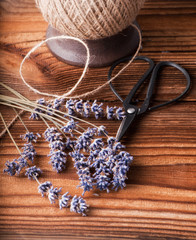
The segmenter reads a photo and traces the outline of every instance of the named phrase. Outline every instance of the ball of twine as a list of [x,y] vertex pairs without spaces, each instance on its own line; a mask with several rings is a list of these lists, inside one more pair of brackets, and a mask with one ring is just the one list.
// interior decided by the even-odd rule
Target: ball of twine
[[65,35],[73,36],[82,39],[98,39],[108,37],[116,34],[120,32],[129,26],[135,19],[137,15],[145,0],[35,0],[37,5],[40,9],[42,13],[44,18],[50,25],[56,29],[61,33]]

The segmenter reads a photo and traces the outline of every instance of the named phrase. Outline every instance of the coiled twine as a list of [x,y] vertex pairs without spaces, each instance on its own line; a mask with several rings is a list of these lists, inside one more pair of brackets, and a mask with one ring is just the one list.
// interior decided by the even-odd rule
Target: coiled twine
[[63,34],[75,37],[82,39],[91,39],[93,40],[108,37],[116,34],[120,32],[129,26],[135,19],[137,15],[145,0],[35,0],[37,5],[40,9],[42,13],[45,20],[53,27]]

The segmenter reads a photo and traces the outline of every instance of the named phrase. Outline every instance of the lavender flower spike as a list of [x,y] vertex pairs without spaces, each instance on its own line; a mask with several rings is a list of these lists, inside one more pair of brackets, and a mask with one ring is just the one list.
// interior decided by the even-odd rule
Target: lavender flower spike
[[81,216],[86,216],[86,213],[88,209],[88,205],[87,207],[86,202],[82,197],[78,197],[75,195],[72,200],[71,203],[70,210],[71,212],[75,212],[81,214],[83,215]]
[[61,199],[59,201],[59,207],[60,209],[69,207],[69,200],[71,199],[71,195],[68,195],[69,192],[66,192],[66,193],[62,195]]
[[62,188],[59,188],[59,191],[56,187],[55,189],[53,186],[49,189],[48,194],[48,198],[51,203],[51,204],[55,203],[55,200],[58,199]]
[[44,197],[44,194],[47,193],[50,188],[51,188],[52,184],[51,182],[47,181],[43,183],[38,186],[38,192],[42,194],[42,197]]

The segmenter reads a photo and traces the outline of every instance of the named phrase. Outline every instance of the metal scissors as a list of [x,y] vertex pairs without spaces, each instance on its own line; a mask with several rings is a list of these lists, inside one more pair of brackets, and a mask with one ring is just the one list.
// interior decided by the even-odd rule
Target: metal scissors
[[[176,102],[186,94],[189,89],[191,84],[191,80],[189,75],[187,71],[179,65],[173,62],[167,61],[162,61],[155,65],[153,61],[149,58],[144,56],[139,56],[134,59],[137,60],[144,60],[144,61],[149,63],[149,67],[138,82],[136,83],[127,96],[124,101],[121,97],[117,92],[113,86],[111,82],[109,84],[112,91],[123,104],[125,111],[125,117],[124,117],[118,130],[116,136],[117,141],[121,141],[120,140],[128,129],[132,123],[136,118],[142,114],[146,113],[148,111],[154,110],[160,107]],[[157,79],[159,71],[163,66],[171,66],[175,68],[176,68],[183,73],[187,81],[187,84],[185,90],[177,97],[173,99],[155,106],[149,107],[152,97],[155,85],[155,83]],[[133,98],[137,91],[145,81],[150,75],[151,74],[147,91],[146,96],[141,106],[142,107],[137,107],[134,103]],[[110,80],[112,75],[112,73],[116,66],[127,61],[131,60],[132,56],[130,56],[121,59],[115,62],[114,63],[111,67],[108,74],[108,80]]]

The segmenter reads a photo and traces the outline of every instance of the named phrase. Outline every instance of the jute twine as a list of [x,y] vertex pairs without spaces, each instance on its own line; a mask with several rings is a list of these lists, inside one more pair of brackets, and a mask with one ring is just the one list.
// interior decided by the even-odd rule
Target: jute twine
[[76,37],[82,39],[98,39],[111,36],[116,34],[120,32],[129,26],[135,19],[137,15],[145,0],[35,0],[36,4],[40,9],[42,13],[45,20],[53,27],[59,31],[64,35]]
[[[82,81],[85,76],[86,73],[89,65],[90,55],[90,51],[86,43],[82,40],[74,37],[67,36],[61,35],[63,36],[52,37],[45,40],[39,43],[29,51],[22,61],[21,63],[19,72],[22,80],[27,87],[31,90],[41,95],[57,98],[79,98],[86,97],[92,95],[96,93],[103,88],[110,82],[111,82],[116,78],[130,65],[137,55],[141,47],[142,38],[141,33],[137,26],[133,24],[130,24],[137,30],[139,37],[139,42],[138,47],[135,53],[130,61],[115,75],[108,81],[104,84],[101,85],[97,87],[93,90],[83,93],[79,95],[71,95],[77,87]],[[25,62],[30,56],[33,52],[34,52],[45,43],[49,41],[55,40],[56,39],[69,39],[75,41],[77,41],[83,45],[86,49],[87,56],[85,65],[81,76],[70,90],[66,92],[62,95],[58,95],[45,92],[42,92],[36,89],[26,82],[26,81],[22,74],[23,66]]]

